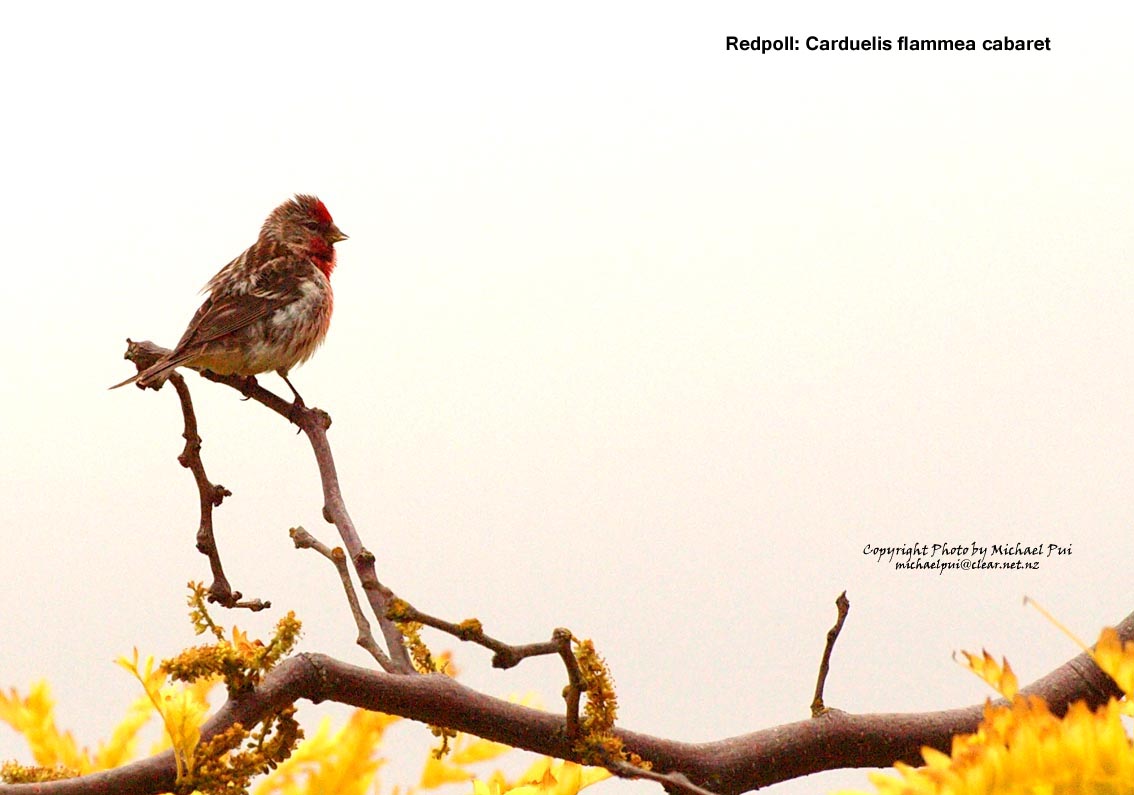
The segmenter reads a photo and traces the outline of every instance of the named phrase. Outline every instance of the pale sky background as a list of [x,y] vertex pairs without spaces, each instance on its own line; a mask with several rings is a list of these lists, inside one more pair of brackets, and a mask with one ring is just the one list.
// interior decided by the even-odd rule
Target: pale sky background
[[[126,337],[174,343],[200,300],[196,290],[252,241],[268,211],[296,191],[318,193],[350,239],[339,247],[334,321],[324,349],[292,379],[309,402],[328,410],[346,500],[385,581],[421,608],[453,619],[474,615],[507,641],[540,641],[561,624],[595,641],[615,672],[625,727],[686,740],[710,740],[806,718],[820,651],[841,589],[854,605],[828,680],[828,703],[849,711],[930,710],[979,702],[989,691],[950,659],[958,648],[1006,654],[1027,682],[1074,656],[1073,644],[1020,601],[1031,594],[1087,638],[1130,612],[1129,563],[1134,553],[1134,324],[1131,10],[1121,3],[606,3],[199,3],[189,7],[117,2],[11,5],[0,33],[4,109],[0,211],[6,242],[0,478],[7,576],[0,578],[0,688],[50,680],[63,724],[90,746],[106,736],[138,689],[111,660],[135,647],[162,657],[194,642],[183,606],[187,579],[208,579],[207,561],[194,550],[198,498],[179,464],[181,419],[173,391],[105,390],[133,371],[121,358]],[[275,603],[270,614],[218,616],[261,634],[288,608],[305,620],[303,647],[366,665],[337,578],[325,561],[293,549],[286,530],[300,523],[331,544],[308,443],[262,408],[191,375],[209,475],[235,492],[217,514],[218,538],[234,586]],[[725,36],[1052,37],[1053,52],[1024,54],[726,54]],[[866,543],[1070,544],[1074,552],[1033,572],[903,573],[862,555]],[[477,648],[456,648],[465,683],[499,694],[534,691],[556,710],[564,677],[550,661],[497,673]],[[780,795],[866,784],[865,771],[841,771],[773,788]],[[384,781],[413,781],[430,738],[419,729]],[[0,726],[0,758],[28,758],[23,740]],[[612,784],[606,792],[662,792],[652,784]],[[302,703],[300,717],[312,728],[321,710]]]

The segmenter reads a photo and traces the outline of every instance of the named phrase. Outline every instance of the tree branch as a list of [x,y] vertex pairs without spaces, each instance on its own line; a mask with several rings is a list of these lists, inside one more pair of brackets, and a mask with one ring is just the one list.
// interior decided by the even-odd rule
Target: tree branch
[[397,672],[392,662],[374,639],[369,622],[363,612],[352,582],[342,549],[338,547],[332,549],[321,543],[302,527],[295,527],[290,530],[290,535],[296,547],[312,549],[333,563],[339,575],[358,630],[356,643],[368,651],[386,672]]
[[[486,635],[476,620],[455,624],[417,612],[377,580],[374,556],[363,546],[344,504],[326,432],[331,420],[325,412],[286,401],[259,386],[255,379],[204,372],[203,377],[230,386],[295,423],[308,437],[317,459],[324,496],[324,518],[336,526],[388,644],[390,672],[367,670],[318,654],[301,655],[282,662],[252,691],[231,699],[214,714],[201,732],[205,739],[238,723],[248,726],[303,697],[314,702],[326,700],[401,716],[562,759],[583,761],[578,743],[579,701],[584,686],[570,645],[571,635],[558,629],[550,642],[511,646]],[[704,790],[731,795],[821,771],[853,767],[883,767],[898,761],[919,765],[923,745],[948,752],[954,734],[972,732],[982,718],[983,704],[939,712],[856,715],[822,708],[822,691],[831,652],[846,614],[845,598],[840,597],[838,622],[830,631],[816,691],[816,718],[708,743],[691,744],[615,728],[625,750],[650,763],[652,771],[643,775],[612,759],[611,768],[619,775],[648,777],[672,789],[703,795]],[[509,667],[534,654],[561,654],[568,669],[567,715],[540,712],[476,692],[443,675],[404,676],[413,671],[406,645],[394,620],[414,620],[492,649],[494,666]],[[176,771],[172,754],[166,753],[112,770],[72,780],[0,787],[0,795],[23,793],[157,793],[172,788]],[[1121,691],[1084,653],[1021,692],[1041,696],[1057,715],[1078,699],[1096,707]],[[200,443],[187,415],[185,456],[196,455]],[[160,355],[166,350],[149,343],[130,343],[131,353]],[[1134,640],[1134,613],[1116,627],[1122,640]],[[343,575],[342,552],[328,551]],[[202,466],[194,478],[208,485]],[[351,605],[357,620],[361,615],[356,598]],[[359,635],[370,634],[364,617]],[[316,549],[309,536],[296,539]]]
[[492,663],[493,667],[507,669],[530,657],[556,654],[561,658],[568,676],[568,684],[563,694],[566,705],[566,731],[570,739],[578,738],[580,729],[579,712],[582,694],[588,688],[571,647],[574,637],[570,630],[556,627],[549,641],[517,645],[508,644],[486,634],[479,620],[470,619],[457,624],[423,613],[404,600],[398,599],[389,616],[399,621],[415,622],[449,634],[460,640],[474,643],[494,652]]
[[[343,500],[333,456],[326,433],[331,423],[330,415],[317,408],[308,408],[300,402],[290,403],[259,385],[255,378],[231,375],[225,376],[205,370],[199,372],[204,378],[230,387],[281,415],[299,427],[307,436],[314,451],[324,494],[323,517],[337,528],[386,641],[390,657],[396,670],[406,674],[415,673],[401,633],[387,614],[395,595],[377,579],[374,556],[363,545]],[[125,358],[135,363],[140,371],[170,351],[149,341],[135,342],[127,339],[128,346]]]
[[374,555],[364,547],[346,508],[341,492],[333,457],[326,434],[330,421],[325,413],[317,409],[304,409],[296,421],[307,436],[314,451],[324,492],[323,517],[337,528],[385,639],[390,656],[397,670],[405,674],[413,673],[414,669],[401,632],[387,615],[395,595],[377,579]]
[[816,688],[811,708],[812,718],[819,717],[828,711],[823,698],[826,679],[829,673],[830,661],[835,644],[840,634],[850,608],[850,603],[844,590],[836,599],[837,619],[833,627],[828,632],[825,648],[822,656],[817,679]]
[[196,538],[196,549],[208,557],[214,580],[208,590],[210,600],[230,608],[247,608],[255,612],[271,607],[271,602],[258,599],[243,601],[241,593],[232,589],[224,573],[214,535],[212,518],[213,508],[220,506],[224,498],[231,495],[231,491],[219,484],[213,484],[207,477],[200,454],[202,442],[198,432],[196,418],[189,389],[182,376],[175,372],[168,378],[178,394],[183,413],[185,446],[178,458],[180,465],[191,470],[199,492],[200,522]]
[[[686,743],[622,729],[615,730],[628,750],[651,762],[656,775],[683,774],[695,787],[732,795],[825,770],[887,766],[896,761],[921,764],[920,748],[925,745],[948,752],[953,734],[973,731],[982,716],[983,704],[962,708],[928,713],[854,714],[831,711],[815,718],[712,742]],[[566,732],[566,718],[483,695],[443,675],[404,676],[360,668],[320,654],[302,654],[281,662],[255,690],[227,702],[210,719],[201,732],[204,740],[240,721],[245,727],[301,698],[316,702],[327,700],[440,725],[533,752],[582,762]],[[114,769],[64,781],[0,786],[0,795],[84,795],[99,794],[144,795],[170,791],[176,778],[172,754],[168,752]],[[1056,714],[1062,714],[1073,701],[1082,699],[1095,708],[1121,691],[1084,653],[1024,689],[1024,693],[1042,696]],[[1134,640],[1134,613],[1116,627],[1123,640]]]

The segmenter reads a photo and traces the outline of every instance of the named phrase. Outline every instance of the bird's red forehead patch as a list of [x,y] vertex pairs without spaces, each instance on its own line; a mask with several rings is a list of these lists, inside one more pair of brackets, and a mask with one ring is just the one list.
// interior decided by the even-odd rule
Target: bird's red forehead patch
[[312,215],[322,223],[327,224],[333,223],[333,220],[325,205],[321,200],[315,199],[311,209]]

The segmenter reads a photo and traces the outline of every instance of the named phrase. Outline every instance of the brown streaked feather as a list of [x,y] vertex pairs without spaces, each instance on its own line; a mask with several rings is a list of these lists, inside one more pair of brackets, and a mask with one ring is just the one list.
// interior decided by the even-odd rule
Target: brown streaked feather
[[208,298],[197,311],[180,341],[169,355],[145,370],[111,388],[117,388],[139,380],[147,381],[169,372],[194,358],[203,346],[242,329],[259,320],[268,316],[277,309],[291,302],[294,297],[258,298],[243,296],[230,296],[217,300],[212,297]]
[[186,352],[179,356],[163,359],[146,369],[123,381],[110,387],[109,389],[116,389],[140,380],[151,381],[159,376],[163,377],[192,358],[194,352]]
[[[117,388],[139,380],[148,381],[162,376],[195,357],[203,346],[243,329],[299,298],[294,289],[304,264],[286,256],[266,262],[263,270],[253,276],[254,283],[246,293],[210,294],[198,309],[189,323],[182,337],[168,356],[145,370],[111,388]],[[207,287],[214,287],[223,272],[242,263],[250,252],[245,252],[214,277]]]
[[[278,257],[263,264],[263,269],[251,275],[253,285],[245,292],[219,295],[215,292],[208,297],[195,314],[174,350],[174,356],[186,349],[210,342],[246,327],[297,299],[296,287],[305,264],[290,257]],[[210,285],[219,280],[215,276]]]
[[284,376],[292,366],[307,360],[325,337],[331,314],[333,297],[328,279],[335,266],[334,243],[348,238],[335,225],[324,204],[314,196],[299,194],[277,207],[267,218],[255,243],[221,269],[204,287],[205,297],[174,349],[146,370],[115,386],[136,382],[156,386],[180,365],[222,373],[255,374],[272,369]]
[[271,314],[278,309],[295,300],[294,296],[267,298],[240,295],[215,299],[211,297],[198,309],[182,338],[174,349],[174,356],[187,350],[216,340],[242,329]]

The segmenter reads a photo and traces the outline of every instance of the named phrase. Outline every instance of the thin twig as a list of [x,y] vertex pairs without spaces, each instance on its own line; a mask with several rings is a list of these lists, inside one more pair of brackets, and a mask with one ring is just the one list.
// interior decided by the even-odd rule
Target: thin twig
[[[259,611],[270,607],[270,602],[258,599],[243,600],[241,592],[233,590],[225,574],[215,540],[213,524],[213,509],[221,505],[225,497],[231,496],[231,492],[221,485],[212,483],[207,476],[200,453],[202,442],[189,389],[182,376],[174,371],[169,379],[177,393],[183,414],[185,447],[178,457],[179,464],[191,471],[199,493],[200,520],[196,538],[196,548],[209,559],[213,580],[209,588],[209,600],[229,608],[242,608]],[[136,344],[129,340],[126,358],[135,362],[140,371],[156,361],[157,355],[145,347],[145,343]]]
[[357,643],[369,652],[385,671],[393,673],[396,669],[390,659],[377,643],[373,635],[370,624],[363,612],[352,581],[343,551],[340,547],[329,548],[301,526],[290,529],[289,533],[296,547],[313,549],[333,563],[339,575],[358,630]]
[[493,667],[504,669],[513,667],[529,657],[557,654],[563,661],[568,677],[568,684],[563,693],[566,704],[566,729],[569,738],[578,739],[580,726],[579,715],[581,696],[587,687],[571,645],[574,637],[570,630],[563,628],[555,628],[550,641],[520,645],[508,644],[485,633],[479,619],[469,619],[456,624],[422,612],[404,600],[399,599],[388,615],[395,620],[419,623],[446,633],[461,640],[474,643],[494,652],[492,663]]
[[460,640],[474,643],[494,652],[492,663],[493,667],[504,669],[513,667],[527,657],[560,653],[560,647],[554,634],[551,641],[521,645],[510,645],[485,633],[479,619],[468,619],[458,624],[424,613],[403,599],[400,599],[390,612],[390,617],[396,620],[419,623],[453,636]]
[[341,492],[334,461],[326,434],[329,418],[324,422],[325,413],[317,409],[303,409],[297,422],[307,436],[314,450],[324,493],[324,518],[335,525],[345,546],[386,642],[389,653],[397,672],[408,674],[415,672],[402,634],[394,622],[386,616],[395,595],[379,581],[376,572],[374,555],[364,547],[346,508]]
[[[335,525],[366,594],[368,602],[378,621],[396,671],[409,674],[414,672],[402,634],[386,614],[394,599],[394,594],[377,579],[374,556],[363,545],[343,500],[333,456],[326,433],[331,424],[330,416],[320,409],[289,402],[259,385],[255,377],[220,375],[204,369],[199,375],[209,380],[229,386],[248,398],[260,403],[297,425],[307,436],[315,454],[324,494],[323,517]],[[149,341],[135,342],[128,340],[127,358],[142,367],[144,361],[151,363],[170,351]]]
[[824,705],[824,690],[834,646],[840,634],[846,618],[849,612],[850,604],[845,591],[836,598],[837,614],[837,620],[833,627],[828,631],[825,648],[821,659],[814,697],[811,706],[812,717],[818,717],[828,712],[829,708]]
[[571,644],[574,638],[571,632],[564,628],[558,628],[553,631],[552,642],[554,643],[567,671],[569,683],[562,693],[566,704],[566,734],[569,739],[574,740],[579,738],[581,731],[579,715],[581,696],[587,689],[587,684],[582,675],[578,660],[572,651]]
[[681,772],[660,773],[653,770],[639,767],[623,760],[613,760],[603,765],[609,771],[622,778],[641,779],[654,781],[661,784],[671,793],[676,791],[688,793],[692,795],[717,795],[717,794],[694,783]]

